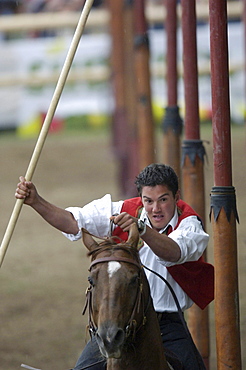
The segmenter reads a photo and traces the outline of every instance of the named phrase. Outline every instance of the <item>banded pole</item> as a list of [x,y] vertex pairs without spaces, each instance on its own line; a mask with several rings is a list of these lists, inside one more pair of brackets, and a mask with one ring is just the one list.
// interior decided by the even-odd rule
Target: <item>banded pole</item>
[[128,197],[136,196],[137,194],[135,184],[134,186],[135,179],[139,171],[139,152],[137,126],[136,90],[136,79],[134,63],[134,0],[124,0],[124,37],[125,53],[124,57],[125,63],[125,85],[126,97],[127,119],[128,124],[127,131],[127,157],[128,169],[126,185],[126,191],[125,195]]
[[128,163],[127,138],[127,119],[126,98],[125,73],[126,75],[125,66],[125,44],[123,41],[125,36],[124,27],[124,0],[107,0],[108,9],[110,14],[110,33],[112,42],[111,51],[111,61],[112,75],[111,75],[115,105],[115,106],[112,118],[112,123],[113,149],[118,162],[118,175],[119,189],[121,189],[122,194],[126,194],[127,190],[126,181],[127,183]]
[[162,124],[163,136],[163,156],[164,162],[174,168],[179,178],[181,178],[180,173],[180,145],[181,147],[180,138],[182,132],[183,122],[179,114],[179,108],[177,104],[178,79],[177,64],[177,4],[176,0],[164,0],[164,4],[166,7],[166,20],[164,25],[166,29],[167,43],[166,61],[167,69],[166,79],[167,85],[167,107],[165,108],[165,112]]
[[[191,205],[201,217],[205,226],[205,198],[203,165],[205,152],[202,141],[200,139],[199,97],[198,86],[197,44],[196,31],[196,4],[195,0],[181,0],[182,14],[181,20],[182,24],[183,46],[183,51],[185,110],[185,139],[182,146],[182,166],[183,194],[185,201]],[[206,368],[209,369],[209,319],[208,308],[202,310],[195,304],[189,309],[188,316],[188,324],[193,338],[203,358]],[[204,257],[206,260],[206,253]]]
[[136,77],[136,109],[137,117],[138,137],[139,159],[139,170],[142,170],[146,166],[154,162],[155,161],[154,148],[154,122],[152,110],[151,91],[150,80],[151,82],[149,59],[150,59],[149,50],[149,40],[147,32],[147,24],[145,16],[145,0],[135,0],[134,5],[134,23],[135,27],[134,34],[134,54]]
[[[31,180],[34,173],[40,156],[53,118],[62,93],[64,87],[77,49],[78,46],[85,27],[86,22],[93,4],[94,0],[86,0],[80,17],[69,49],[60,75],[49,107],[41,130],[25,175],[27,181]],[[23,200],[17,199],[12,213],[4,236],[1,244],[0,251],[0,268],[4,258],[13,233],[24,202]]]
[[110,14],[110,28],[112,43],[111,59],[112,69],[112,79],[115,103],[115,110],[113,116],[112,130],[113,134],[113,147],[118,161],[119,175],[118,173],[119,186],[123,196],[137,196],[134,184],[135,177],[139,171],[137,136],[136,109],[136,93],[135,82],[134,59],[134,19],[133,0],[107,0],[108,7]]
[[232,184],[231,142],[230,119],[229,80],[228,55],[227,16],[227,3],[223,0],[209,0],[211,71],[212,103],[213,146],[214,166],[214,186],[211,192],[211,214],[213,229],[214,248],[215,276],[215,319],[216,335],[217,357],[217,369],[222,370],[229,369],[235,369],[239,370],[242,368],[241,357],[240,332],[239,307],[238,284],[237,243],[236,226],[237,214],[235,189]]

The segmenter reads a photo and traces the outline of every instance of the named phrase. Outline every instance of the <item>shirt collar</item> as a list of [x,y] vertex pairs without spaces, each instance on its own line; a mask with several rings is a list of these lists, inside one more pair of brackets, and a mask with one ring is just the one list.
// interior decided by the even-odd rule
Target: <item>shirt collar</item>
[[[175,209],[174,215],[168,224],[164,228],[159,231],[159,233],[163,233],[168,227],[169,226],[173,227],[172,228],[173,231],[178,222],[178,214],[177,205]],[[147,213],[143,207],[142,213],[141,211],[140,219],[144,221],[150,228],[151,226],[149,219],[147,215]]]

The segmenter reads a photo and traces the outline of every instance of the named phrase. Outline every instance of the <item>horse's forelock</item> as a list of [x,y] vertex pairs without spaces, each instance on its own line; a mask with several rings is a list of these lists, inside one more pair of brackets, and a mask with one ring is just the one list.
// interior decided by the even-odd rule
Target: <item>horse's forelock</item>
[[[138,251],[136,248],[132,247],[132,245],[120,239],[119,237],[108,237],[98,244],[98,247],[97,247],[92,250],[88,252],[88,256],[95,256],[99,253],[106,251],[111,251],[112,253],[117,250],[123,250],[131,254],[134,258],[138,258]],[[120,242],[116,243],[116,240],[120,240],[119,239],[122,241]]]

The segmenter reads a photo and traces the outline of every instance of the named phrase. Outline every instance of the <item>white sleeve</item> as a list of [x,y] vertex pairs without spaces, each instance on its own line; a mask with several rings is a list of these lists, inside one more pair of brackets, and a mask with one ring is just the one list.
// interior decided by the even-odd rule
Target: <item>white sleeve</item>
[[106,194],[105,196],[99,199],[93,201],[89,203],[83,207],[69,207],[65,209],[70,212],[71,212],[77,222],[80,231],[76,235],[63,233],[66,237],[72,241],[75,241],[81,238],[82,234],[81,232],[81,228],[84,228],[92,234],[96,236],[102,237],[107,236],[110,230],[110,217],[116,213],[120,213],[122,207],[123,201],[116,202],[112,202],[110,194]]
[[178,264],[181,264],[185,262],[193,261],[197,261],[201,257],[207,246],[209,240],[209,236],[203,229],[201,223],[196,216],[189,216],[181,221],[177,229],[171,232],[168,236],[172,239],[179,245],[181,252],[181,256],[179,261],[175,263],[164,261],[160,259],[158,260],[167,267]]

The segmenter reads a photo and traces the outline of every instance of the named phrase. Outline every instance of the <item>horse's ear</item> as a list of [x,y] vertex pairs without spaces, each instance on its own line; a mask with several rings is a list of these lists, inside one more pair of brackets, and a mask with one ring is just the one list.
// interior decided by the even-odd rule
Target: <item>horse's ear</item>
[[98,246],[98,244],[92,237],[88,232],[86,229],[82,228],[81,230],[82,232],[82,236],[83,242],[87,249],[90,251],[94,249]]
[[136,224],[135,223],[131,225],[129,232],[129,234],[127,242],[128,243],[132,245],[132,247],[137,248],[138,246],[139,238],[139,234],[138,229]]

